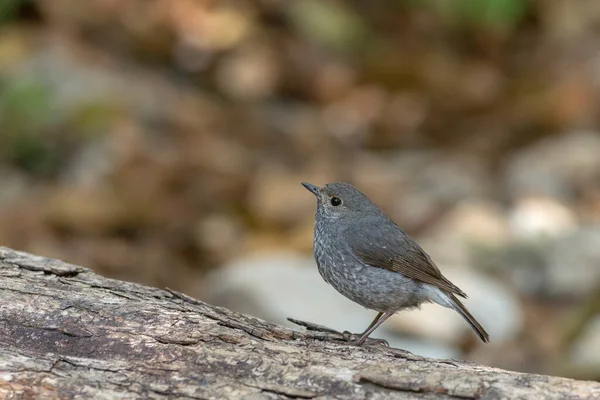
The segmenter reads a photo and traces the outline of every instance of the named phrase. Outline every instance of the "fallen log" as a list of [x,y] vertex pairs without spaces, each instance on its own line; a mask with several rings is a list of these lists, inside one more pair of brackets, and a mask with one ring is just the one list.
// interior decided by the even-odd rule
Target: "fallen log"
[[600,399],[600,383],[513,372],[456,360],[438,360],[417,356],[405,351],[374,344],[360,348],[345,343],[339,333],[322,330],[293,330],[199,301],[180,293],[104,278],[83,267],[0,247],[0,398],[95,398],[154,398],[213,399],[231,398],[274,399],[298,398],[383,399],[413,398],[554,399]]

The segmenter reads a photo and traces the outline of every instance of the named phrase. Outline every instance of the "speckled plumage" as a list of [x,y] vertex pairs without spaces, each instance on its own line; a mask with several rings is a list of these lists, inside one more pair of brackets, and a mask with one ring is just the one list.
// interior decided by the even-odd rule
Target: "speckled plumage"
[[380,268],[374,268],[361,262],[353,253],[346,240],[332,240],[331,238],[343,238],[349,236],[348,227],[341,227],[333,222],[328,220],[317,212],[317,221],[315,225],[314,244],[314,253],[319,272],[325,281],[346,297],[367,308],[378,311],[396,311],[406,308],[417,307],[428,299],[422,295],[423,289],[419,283],[403,275]]
[[[433,302],[455,310],[466,319],[483,341],[488,341],[488,335],[455,296],[467,297],[461,290],[444,277],[431,259],[420,246],[388,217],[367,196],[348,183],[331,183],[321,188],[304,183],[302,184],[317,197],[314,238],[314,255],[320,273],[324,280],[349,299],[367,308],[383,313],[384,320],[397,311],[418,307],[425,302]],[[360,344],[380,323],[379,316],[361,337]],[[332,205],[332,198],[340,199],[340,205]]]

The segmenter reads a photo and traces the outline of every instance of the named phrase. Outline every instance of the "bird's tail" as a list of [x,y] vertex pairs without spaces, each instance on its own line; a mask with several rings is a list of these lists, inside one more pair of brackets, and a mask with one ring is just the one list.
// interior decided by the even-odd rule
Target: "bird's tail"
[[463,304],[451,293],[445,293],[451,307],[459,313],[469,324],[477,334],[483,342],[489,342],[489,335],[485,330],[479,323],[471,314]]

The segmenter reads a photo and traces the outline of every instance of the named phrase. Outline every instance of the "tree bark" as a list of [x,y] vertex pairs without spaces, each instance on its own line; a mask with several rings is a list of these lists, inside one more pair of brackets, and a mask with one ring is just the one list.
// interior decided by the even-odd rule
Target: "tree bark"
[[339,333],[313,330],[292,330],[193,299],[180,293],[104,278],[85,268],[0,247],[0,398],[68,399],[157,398],[221,399],[226,398],[277,399],[294,398],[386,399],[390,398],[581,399],[600,398],[600,383],[512,372],[461,361],[427,359],[405,351],[374,344],[360,348],[345,343]]

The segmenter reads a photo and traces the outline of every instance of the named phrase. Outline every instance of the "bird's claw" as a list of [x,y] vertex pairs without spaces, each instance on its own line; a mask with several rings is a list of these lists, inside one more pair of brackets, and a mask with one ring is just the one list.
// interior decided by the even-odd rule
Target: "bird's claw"
[[360,341],[361,336],[357,334],[354,334],[348,331],[344,331],[342,334],[344,339],[351,344],[358,346],[366,345],[381,345],[386,347],[390,347],[389,342],[384,339],[366,338],[366,340]]
[[358,335],[352,334],[352,333],[348,331],[344,331],[343,330],[342,335],[345,341],[351,342],[356,341],[358,337]]

